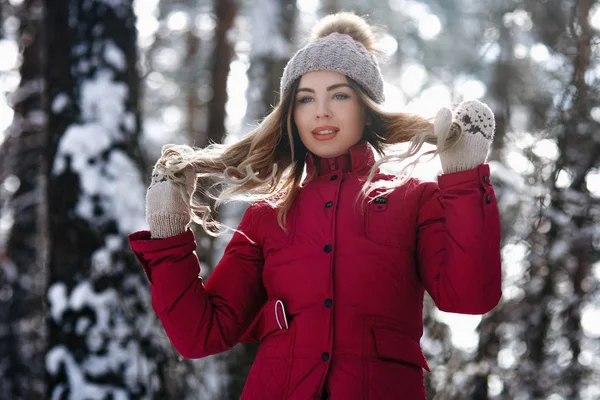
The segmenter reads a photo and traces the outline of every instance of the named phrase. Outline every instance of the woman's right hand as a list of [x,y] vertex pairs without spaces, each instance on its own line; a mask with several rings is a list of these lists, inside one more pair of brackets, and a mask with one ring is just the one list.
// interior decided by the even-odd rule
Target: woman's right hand
[[[184,200],[177,186],[171,183],[161,171],[163,167],[157,163],[153,170],[151,182],[147,190],[146,197],[146,220],[149,226],[151,237],[156,239],[161,238],[165,238],[178,235],[185,232],[191,221],[189,207]],[[195,172],[191,167],[187,167],[184,171],[188,195],[192,195],[195,189],[196,181],[196,176]]]

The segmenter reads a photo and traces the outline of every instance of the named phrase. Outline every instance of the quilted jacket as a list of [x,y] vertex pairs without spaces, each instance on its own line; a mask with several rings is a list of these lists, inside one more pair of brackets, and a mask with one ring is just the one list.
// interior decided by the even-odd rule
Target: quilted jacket
[[[441,311],[481,315],[491,310],[501,298],[500,234],[499,215],[488,166],[484,164],[467,171],[439,176],[438,183],[412,179],[387,196],[376,196],[365,206],[355,200],[374,161],[371,145],[360,143],[350,149],[349,154],[330,159],[307,156],[307,175],[297,200],[289,212],[285,232],[277,225],[277,210],[264,203],[253,204],[246,211],[221,260],[205,283],[199,276],[200,270],[193,233],[189,230],[181,235],[152,241],[147,231],[130,234],[130,245],[144,268],[150,282],[153,307],[173,344],[183,357],[198,358],[225,351],[241,341],[261,341],[260,347],[244,388],[242,400],[319,399],[325,389],[332,399],[425,399],[422,369],[430,369],[420,347],[424,290],[429,293]],[[390,175],[378,174],[375,179],[392,179]]]

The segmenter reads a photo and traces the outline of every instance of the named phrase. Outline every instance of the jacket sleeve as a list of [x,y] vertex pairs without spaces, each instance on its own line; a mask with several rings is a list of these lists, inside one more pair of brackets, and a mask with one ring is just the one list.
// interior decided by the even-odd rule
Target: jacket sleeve
[[131,247],[142,265],[149,279],[152,298],[152,305],[173,345],[184,358],[199,358],[227,350],[236,344],[266,301],[266,294],[262,283],[263,251],[254,238],[256,234],[254,227],[256,209],[251,205],[244,215],[238,229],[227,246],[222,258],[211,274],[205,285],[199,276],[200,270],[199,260],[195,252],[196,244],[191,230],[174,237],[152,240],[146,231],[134,233],[129,238]]
[[501,295],[500,226],[498,209],[493,188],[490,181],[489,165],[483,164],[473,169],[440,176],[437,184],[433,182],[425,184],[421,197],[417,221],[417,260],[422,283],[441,311],[470,314],[483,314],[496,307]]

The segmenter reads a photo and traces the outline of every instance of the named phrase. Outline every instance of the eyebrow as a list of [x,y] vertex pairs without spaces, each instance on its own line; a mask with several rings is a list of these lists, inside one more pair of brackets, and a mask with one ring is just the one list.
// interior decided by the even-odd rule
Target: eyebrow
[[[345,83],[340,83],[332,85],[328,87],[327,86],[327,91],[331,91],[336,89],[340,87],[347,87],[351,88],[349,84]],[[315,93],[315,90],[314,90],[310,88],[300,88],[296,91],[299,92],[303,91],[308,92]]]

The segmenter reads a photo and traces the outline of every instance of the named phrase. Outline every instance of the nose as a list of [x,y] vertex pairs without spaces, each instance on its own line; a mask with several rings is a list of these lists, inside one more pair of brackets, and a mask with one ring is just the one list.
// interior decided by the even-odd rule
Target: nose
[[316,119],[320,119],[327,118],[331,117],[331,112],[326,102],[320,102],[317,107]]

